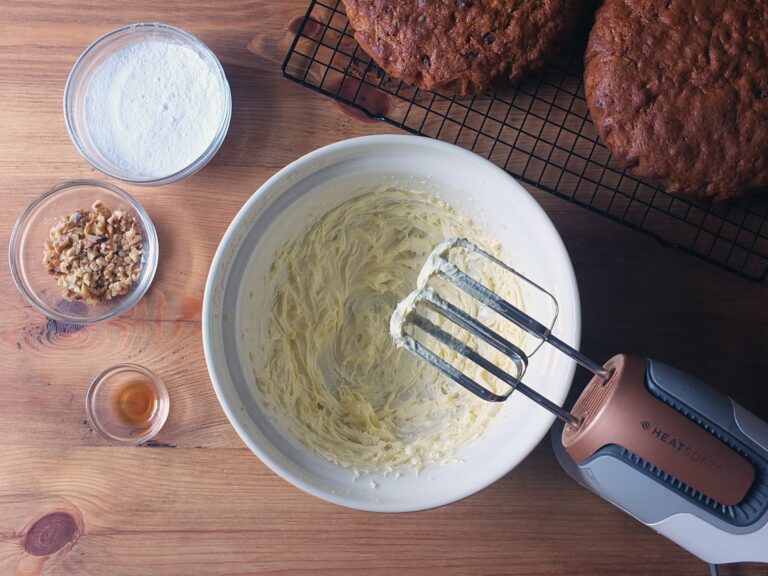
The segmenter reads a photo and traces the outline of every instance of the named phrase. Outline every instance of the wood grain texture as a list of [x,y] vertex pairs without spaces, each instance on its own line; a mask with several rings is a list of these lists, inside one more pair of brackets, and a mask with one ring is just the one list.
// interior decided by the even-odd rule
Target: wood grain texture
[[[218,241],[239,207],[275,170],[312,149],[350,136],[395,131],[384,124],[360,121],[330,101],[280,78],[279,65],[291,39],[290,24],[306,10],[305,1],[135,1],[130,3],[4,0],[0,5],[0,244],[5,249],[14,220],[33,197],[64,178],[98,176],[77,154],[66,135],[60,102],[69,69],[80,52],[100,34],[129,22],[157,20],[180,26],[201,37],[220,57],[232,86],[234,111],[230,132],[219,154],[205,170],[183,182],[159,188],[126,187],[147,207],[160,233],[161,259],[159,273],[147,296],[125,318],[73,332],[41,317],[20,299],[5,265],[0,271],[0,575],[77,574],[100,575],[393,574],[663,574],[704,575],[705,565],[573,483],[559,468],[545,442],[520,467],[492,487],[453,506],[411,515],[378,515],[345,510],[309,497],[277,477],[246,449],[228,423],[213,394],[203,358],[200,319],[205,277]],[[554,198],[534,191],[562,234],[573,259],[582,293],[585,353],[601,360],[620,350],[652,356],[700,376],[768,419],[767,288],[745,281]],[[84,423],[83,399],[89,382],[102,368],[119,361],[135,361],[154,369],[169,384],[172,406],[168,423],[157,439],[159,448],[107,447]],[[38,557],[24,549],[29,529],[48,525],[46,546],[60,549]],[[745,565],[723,568],[725,575],[768,574],[764,567]],[[62,512],[72,518],[72,524],[54,522]]]

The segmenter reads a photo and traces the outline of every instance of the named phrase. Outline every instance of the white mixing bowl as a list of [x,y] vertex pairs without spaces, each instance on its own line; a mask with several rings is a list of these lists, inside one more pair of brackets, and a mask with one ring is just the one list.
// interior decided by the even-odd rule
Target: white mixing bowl
[[[561,308],[554,333],[573,346],[579,346],[580,312],[578,292],[571,262],[557,232],[540,206],[514,179],[493,164],[468,151],[446,143],[414,136],[382,135],[346,140],[317,150],[290,164],[267,181],[245,204],[227,230],[211,266],[204,299],[203,334],[206,360],[216,394],[234,428],[255,454],[277,474],[308,493],[337,504],[364,510],[394,512],[421,510],[450,503],[477,492],[506,474],[531,452],[552,424],[552,415],[519,394],[513,393],[481,438],[460,450],[461,464],[430,466],[418,475],[410,473],[398,477],[355,478],[355,474],[312,453],[273,422],[253,381],[247,350],[241,350],[241,322],[248,293],[258,291],[277,250],[328,211],[351,198],[386,184],[416,191],[431,192],[467,215],[502,243],[504,260],[554,294]],[[576,367],[571,360],[546,345],[533,356],[524,382],[559,404],[565,399]],[[269,306],[264,297],[261,306]]]

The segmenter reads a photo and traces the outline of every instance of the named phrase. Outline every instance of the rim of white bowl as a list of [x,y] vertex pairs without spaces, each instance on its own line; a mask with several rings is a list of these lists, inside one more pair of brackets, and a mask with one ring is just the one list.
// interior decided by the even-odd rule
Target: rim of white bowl
[[[286,470],[265,450],[251,438],[239,421],[234,408],[229,405],[219,378],[219,372],[213,362],[214,351],[210,336],[213,308],[213,295],[214,287],[233,238],[247,217],[253,205],[260,201],[274,185],[304,166],[349,149],[376,145],[423,146],[465,156],[469,159],[485,164],[487,169],[507,179],[512,187],[518,189],[521,200],[528,203],[531,210],[542,216],[542,223],[549,228],[555,249],[562,251],[567,269],[563,271],[572,289],[573,335],[573,346],[579,349],[581,337],[581,307],[577,281],[570,257],[561,236],[544,210],[528,191],[512,176],[488,160],[459,146],[422,136],[385,134],[357,137],[344,140],[319,148],[304,155],[285,166],[264,182],[244,204],[233,219],[218,246],[209,271],[204,294],[202,320],[204,353],[208,370],[216,396],[230,423],[243,441],[264,464],[280,477],[305,492],[327,502],[345,507],[364,511],[393,513],[412,512],[431,509],[457,502],[475,494],[495,483],[513,469],[530,454],[546,435],[556,418],[547,412],[540,425],[530,436],[525,456],[499,474],[491,474],[481,482],[468,485],[451,496],[427,499],[417,505],[357,500],[323,490]],[[567,398],[577,365],[572,360],[564,378],[568,383],[558,395],[551,395],[550,399],[560,404]]]

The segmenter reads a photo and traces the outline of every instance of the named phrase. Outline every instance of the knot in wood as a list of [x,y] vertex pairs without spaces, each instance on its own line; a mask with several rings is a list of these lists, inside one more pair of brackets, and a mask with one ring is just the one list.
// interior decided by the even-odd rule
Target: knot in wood
[[26,551],[30,554],[36,556],[46,556],[51,555],[58,551],[68,543],[75,540],[79,534],[78,526],[73,516],[65,512],[54,512],[41,518],[28,530],[24,545]]

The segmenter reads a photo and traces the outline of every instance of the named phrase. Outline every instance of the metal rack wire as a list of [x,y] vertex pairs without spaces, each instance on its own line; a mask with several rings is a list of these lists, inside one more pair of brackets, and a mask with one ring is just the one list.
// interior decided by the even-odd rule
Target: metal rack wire
[[658,239],[665,245],[676,247],[748,279],[760,282],[768,276],[768,194],[754,194],[733,203],[696,202],[671,196],[660,189],[639,180],[614,163],[607,149],[599,142],[595,125],[590,121],[582,84],[582,60],[587,34],[586,28],[574,37],[564,55],[521,84],[470,98],[449,97],[416,88],[386,75],[356,43],[340,0],[312,0],[303,22],[282,65],[283,76],[375,118],[414,133],[458,144],[487,158],[522,181]]

